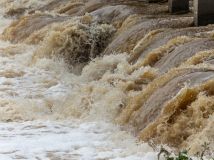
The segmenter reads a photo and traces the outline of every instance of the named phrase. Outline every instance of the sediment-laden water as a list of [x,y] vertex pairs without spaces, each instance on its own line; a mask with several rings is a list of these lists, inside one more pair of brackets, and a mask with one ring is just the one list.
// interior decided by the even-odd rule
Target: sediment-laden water
[[146,160],[157,160],[158,147],[162,144],[174,151],[186,149],[193,155],[200,151],[205,142],[210,143],[210,150],[207,156],[213,156],[214,148],[214,26],[210,25],[205,27],[193,27],[192,13],[181,15],[168,15],[167,10],[167,3],[147,4],[139,1],[119,0],[47,0],[43,1],[27,0],[3,0],[0,4],[0,104],[0,159],[60,160],[105,160],[109,159]]

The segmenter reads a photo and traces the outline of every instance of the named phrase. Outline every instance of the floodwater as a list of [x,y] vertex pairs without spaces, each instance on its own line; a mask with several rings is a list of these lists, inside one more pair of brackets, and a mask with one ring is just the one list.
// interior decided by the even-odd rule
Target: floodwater
[[9,160],[19,159],[40,160],[157,160],[158,149],[161,144],[168,146],[173,150],[188,148],[193,155],[201,150],[201,146],[206,142],[210,143],[210,150],[207,155],[212,157],[214,146],[214,67],[212,62],[214,58],[214,26],[200,27],[192,27],[193,19],[191,13],[180,16],[174,16],[167,14],[167,4],[147,4],[137,1],[122,0],[118,1],[92,0],[69,1],[49,0],[42,1],[26,0],[13,1],[9,0],[3,0],[0,4],[0,139],[0,159]]

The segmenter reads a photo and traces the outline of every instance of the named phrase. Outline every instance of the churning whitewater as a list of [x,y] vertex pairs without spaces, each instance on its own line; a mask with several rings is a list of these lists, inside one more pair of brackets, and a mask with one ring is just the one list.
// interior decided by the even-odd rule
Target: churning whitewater
[[[120,89],[114,88],[109,85],[105,81],[97,83],[95,79],[100,78],[104,72],[108,71],[116,65],[120,63],[125,63],[125,55],[120,55],[111,57],[107,57],[103,60],[98,60],[86,68],[84,74],[77,76],[71,72],[65,62],[59,58],[49,58],[45,57],[37,58],[34,62],[35,52],[41,49],[40,53],[47,52],[47,47],[40,45],[13,44],[7,41],[0,40],[0,52],[1,56],[0,64],[1,86],[0,117],[1,121],[0,128],[0,159],[8,160],[17,159],[41,160],[50,159],[74,160],[83,159],[87,160],[102,159],[142,159],[143,156],[146,159],[156,159],[156,155],[151,148],[146,144],[139,144],[136,138],[111,123],[117,111],[117,108],[124,98],[124,94]],[[13,19],[5,18],[1,15],[1,32],[13,21]],[[93,105],[93,110],[89,112],[90,104],[93,97],[96,101]],[[93,96],[90,92],[91,88],[95,90]],[[97,71],[95,64],[99,67],[101,71]],[[73,20],[69,25],[76,25]],[[1,10],[1,14],[4,15],[4,10]],[[106,58],[108,62],[104,62]]]
[[214,34],[214,26],[210,25],[205,27],[192,27],[193,20],[191,12],[180,16],[167,14],[167,3],[149,4],[134,0],[56,0],[1,0],[0,5],[0,140],[0,159],[5,160],[23,159],[34,160],[142,160],[156,160],[161,145],[175,152],[182,149],[189,149],[190,154],[194,155],[201,151],[203,143],[209,143],[210,151],[206,153],[208,157],[214,156]]

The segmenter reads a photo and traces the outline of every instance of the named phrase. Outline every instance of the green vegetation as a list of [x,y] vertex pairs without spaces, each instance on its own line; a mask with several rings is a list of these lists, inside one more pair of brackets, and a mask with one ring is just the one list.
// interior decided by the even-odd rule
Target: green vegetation
[[[164,160],[194,160],[188,155],[188,151],[186,150],[181,151],[177,154],[179,155],[175,155],[166,150],[165,148],[161,147],[160,151],[158,155],[158,160],[160,160],[161,155],[165,156],[164,157]],[[199,153],[197,154],[198,160],[204,160],[205,153],[208,151],[209,151],[210,147],[209,149],[209,143],[204,143],[202,146],[203,149],[202,149],[201,153]],[[209,159],[212,160],[214,160],[214,158]]]

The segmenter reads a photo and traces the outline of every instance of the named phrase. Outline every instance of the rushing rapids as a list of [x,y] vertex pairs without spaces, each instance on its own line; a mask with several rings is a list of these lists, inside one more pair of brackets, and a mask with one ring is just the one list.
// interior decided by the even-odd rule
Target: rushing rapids
[[212,157],[214,152],[214,26],[193,27],[193,17],[191,12],[181,16],[167,14],[167,3],[148,4],[137,0],[47,0],[1,0],[0,5],[0,95],[0,159],[31,159],[94,160],[108,159],[151,160],[156,160],[159,147],[162,143],[175,152],[181,149],[189,149],[190,154],[194,155],[201,150],[202,145],[207,141],[210,145],[210,151],[206,155]]

